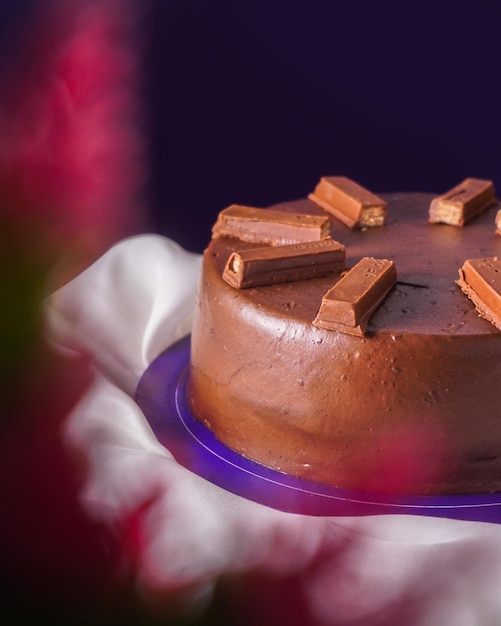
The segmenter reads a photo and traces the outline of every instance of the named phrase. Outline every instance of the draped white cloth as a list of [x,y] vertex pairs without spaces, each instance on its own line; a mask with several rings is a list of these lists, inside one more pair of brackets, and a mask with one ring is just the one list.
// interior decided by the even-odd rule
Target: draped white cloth
[[219,488],[182,467],[156,439],[133,397],[137,384],[146,367],[171,344],[189,332],[201,257],[182,250],[175,242],[156,235],[143,235],[120,242],[87,270],[50,297],[47,311],[49,337],[60,350],[91,355],[96,373],[93,385],[66,421],[67,442],[87,452],[90,470],[81,498],[88,514],[114,527],[133,513],[139,525],[140,547],[137,557],[137,582],[144,594],[155,596],[188,589],[193,602],[209,594],[216,579],[223,574],[258,571],[280,576],[299,575],[313,624],[388,624],[460,626],[500,624],[501,616],[501,525],[402,515],[352,518],[314,517],[285,513],[251,502]]

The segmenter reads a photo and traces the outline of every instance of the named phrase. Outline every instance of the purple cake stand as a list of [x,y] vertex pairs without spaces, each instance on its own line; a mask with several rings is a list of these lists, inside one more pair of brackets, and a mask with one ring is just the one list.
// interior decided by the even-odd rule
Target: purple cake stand
[[420,515],[497,523],[501,523],[501,493],[495,494],[437,496],[394,496],[361,492],[326,486],[296,478],[263,466],[244,457],[228,448],[216,439],[212,433],[191,414],[186,394],[190,348],[190,337],[186,337],[172,346],[158,357],[147,369],[140,380],[136,393],[136,401],[144,413],[156,437],[173,455],[180,464],[209,481],[231,492],[248,499],[280,510],[302,514],[324,516],[358,516],[388,514],[405,514]]

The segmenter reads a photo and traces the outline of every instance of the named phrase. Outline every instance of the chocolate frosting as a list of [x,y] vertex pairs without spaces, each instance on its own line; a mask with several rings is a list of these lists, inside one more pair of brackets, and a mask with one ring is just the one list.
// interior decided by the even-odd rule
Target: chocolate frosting
[[[501,239],[494,232],[495,205],[463,227],[427,223],[431,194],[381,194],[388,207],[386,226],[354,231],[331,216],[331,237],[345,245],[348,268],[366,256],[394,260],[399,280],[371,318],[364,338],[313,326],[323,296],[340,277],[325,277],[238,290],[222,281],[222,272],[231,253],[254,245],[229,236],[212,240],[205,253],[193,328],[189,391],[192,410],[226,445],[263,464],[292,475],[335,486],[373,491],[411,493],[471,493],[501,490],[501,427],[498,415],[501,404],[501,332],[480,316],[456,283],[459,269],[468,258],[501,256]],[[321,215],[326,213],[310,199],[276,205],[274,209]]]

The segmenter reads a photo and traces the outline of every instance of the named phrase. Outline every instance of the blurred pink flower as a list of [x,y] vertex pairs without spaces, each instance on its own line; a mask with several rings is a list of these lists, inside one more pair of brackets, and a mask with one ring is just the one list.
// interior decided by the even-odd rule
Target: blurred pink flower
[[136,230],[141,222],[141,203],[140,192],[145,180],[144,137],[142,132],[139,90],[139,35],[137,6],[130,0],[79,0],[69,3],[59,0],[44,3],[43,11],[22,40],[21,57],[13,66],[3,85],[4,101],[0,109],[0,193],[10,220],[36,220],[36,224],[62,236],[104,238],[107,243]]
[[7,73],[0,78],[0,285],[0,368],[3,397],[0,425],[0,491],[6,495],[7,509],[2,521],[0,548],[11,585],[3,592],[20,616],[47,601],[47,613],[72,610],[76,616],[90,604],[90,612],[102,609],[89,602],[88,591],[97,604],[115,567],[114,539],[98,525],[89,520],[76,501],[76,488],[86,469],[63,446],[60,436],[61,425],[90,382],[89,363],[83,359],[68,361],[50,350],[43,335],[42,298],[55,283],[65,282],[102,253],[113,242],[140,229],[143,217],[141,195],[146,173],[139,84],[140,32],[135,0],[46,0],[19,40]]

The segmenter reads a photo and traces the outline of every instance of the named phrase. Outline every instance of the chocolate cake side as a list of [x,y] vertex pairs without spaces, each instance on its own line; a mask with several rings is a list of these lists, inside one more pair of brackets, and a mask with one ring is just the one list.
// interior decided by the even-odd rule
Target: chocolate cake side
[[[398,493],[481,493],[501,490],[501,427],[498,419],[501,402],[501,332],[480,315],[456,283],[458,272],[466,259],[501,255],[501,240],[494,232],[495,204],[462,227],[427,222],[432,194],[383,194],[387,207],[385,226],[354,230],[330,216],[331,238],[345,246],[347,267],[353,267],[364,256],[393,260],[398,280],[371,316],[362,337],[313,325],[325,294],[342,276],[338,274],[236,290],[221,278],[230,254],[261,245],[226,236],[213,239],[205,252],[193,327],[189,390],[192,412],[226,445],[244,455],[274,469],[317,482],[345,488]],[[273,206],[275,210],[326,216],[326,212],[308,199]]]

